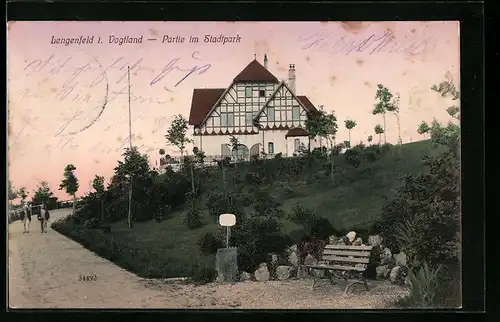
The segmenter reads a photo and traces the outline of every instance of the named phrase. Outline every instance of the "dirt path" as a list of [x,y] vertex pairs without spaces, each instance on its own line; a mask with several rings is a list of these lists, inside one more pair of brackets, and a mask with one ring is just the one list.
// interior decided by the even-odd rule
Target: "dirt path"
[[[370,292],[353,288],[353,294],[342,296],[341,287],[326,285],[312,292],[310,281],[290,281],[282,282],[272,281],[265,283],[247,282],[230,285],[217,285],[213,284],[198,286],[179,284],[169,284],[162,281],[142,279],[87,250],[77,243],[49,228],[48,233],[42,235],[36,219],[32,221],[31,233],[22,234],[22,225],[19,221],[9,225],[9,307],[14,308],[232,308],[333,308],[382,308],[398,296],[405,293],[405,289],[385,283],[372,282]],[[70,210],[58,210],[52,212],[52,221],[68,214]],[[79,275],[96,274],[97,281],[78,281]]]

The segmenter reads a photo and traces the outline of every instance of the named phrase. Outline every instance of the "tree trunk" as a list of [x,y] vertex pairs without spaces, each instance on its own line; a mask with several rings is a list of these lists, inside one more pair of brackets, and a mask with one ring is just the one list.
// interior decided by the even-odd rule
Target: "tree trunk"
[[73,216],[75,215],[76,203],[76,196],[74,193],[73,198],[73,206],[72,213],[73,211]]
[[330,178],[333,183],[334,181],[334,171],[333,154],[333,146],[331,138],[330,141],[330,145],[331,149],[330,154],[330,167],[331,165]]
[[402,145],[401,132],[400,125],[399,112],[397,112],[396,115],[398,131],[398,135],[399,151],[400,156],[402,156]]
[[103,200],[101,195],[101,201],[100,199],[101,207],[101,223],[105,222],[104,221],[104,213]]
[[224,159],[222,159],[221,163],[222,177],[222,181],[223,189],[225,190],[226,183],[225,176],[224,163]]
[[386,116],[384,112],[383,116],[384,132],[383,131],[384,137],[384,143],[387,143],[386,138],[386,131],[387,133],[386,124]]
[[379,146],[381,142],[381,134],[379,134]]
[[195,190],[194,175],[194,169],[193,171],[194,164],[192,163],[190,168],[191,180],[192,190],[193,194],[195,194]]
[[348,129],[349,140],[349,144],[351,147],[351,131],[352,130]]

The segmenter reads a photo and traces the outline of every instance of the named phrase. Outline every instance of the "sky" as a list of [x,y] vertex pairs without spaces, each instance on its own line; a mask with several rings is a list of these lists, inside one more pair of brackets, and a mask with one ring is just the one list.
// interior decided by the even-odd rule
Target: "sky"
[[[65,200],[70,198],[58,189],[66,164],[74,164],[80,183],[79,196],[89,191],[92,178],[97,174],[109,180],[124,148],[129,145],[128,90],[127,70],[130,66],[132,142],[149,155],[152,166],[159,158],[158,150],[164,148],[169,155],[178,155],[178,150],[167,144],[164,135],[174,115],[181,114],[188,118],[193,88],[226,88],[240,71],[255,58],[262,63],[267,53],[269,70],[280,80],[287,78],[289,64],[295,64],[297,95],[307,95],[312,103],[336,114],[339,124],[336,142],[349,139],[343,122],[348,119],[356,120],[357,125],[351,132],[351,142],[365,141],[369,135],[374,135],[374,125],[383,124],[382,116],[372,114],[377,84],[382,84],[400,95],[400,123],[403,143],[422,140],[416,129],[421,121],[450,121],[445,109],[452,104],[429,88],[448,78],[459,87],[459,23],[454,21],[408,22],[79,22],[23,21],[8,23],[8,176],[16,189],[23,186],[32,192],[41,181],[46,181],[57,197]],[[396,117],[387,114],[387,142],[396,143],[397,137]],[[227,43],[205,42],[206,37],[227,37]],[[126,37],[142,39],[142,43],[128,43]],[[66,38],[81,38],[85,41],[69,43]]]

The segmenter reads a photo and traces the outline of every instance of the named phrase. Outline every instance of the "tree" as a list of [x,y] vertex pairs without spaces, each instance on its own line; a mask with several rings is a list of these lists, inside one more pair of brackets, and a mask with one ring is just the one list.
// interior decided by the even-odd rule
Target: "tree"
[[47,182],[43,181],[38,184],[37,190],[34,191],[32,199],[32,204],[37,205],[45,204],[49,210],[56,206],[57,202],[57,197],[54,196]]
[[95,175],[94,179],[92,181],[92,186],[100,200],[101,206],[101,224],[104,220],[104,210],[103,199],[105,191],[105,187],[104,183],[105,181],[103,176],[101,176]]
[[385,133],[384,128],[379,124],[377,124],[374,129],[375,133],[379,135],[379,145],[381,142],[381,134]]
[[234,156],[235,153],[236,155],[236,162],[235,166],[236,168],[240,157],[238,153],[238,149],[240,145],[240,143],[238,139],[233,135],[231,135],[229,143],[229,145]]
[[11,202],[16,199],[17,199],[18,195],[18,193],[13,186],[11,181],[9,179],[8,181],[8,197],[9,205],[11,205]]
[[180,114],[175,116],[169,128],[165,137],[168,143],[177,147],[180,151],[182,158],[184,150],[187,144],[193,142],[187,136],[188,121]]
[[129,199],[127,220],[129,228],[132,228],[132,202],[134,201],[131,196],[135,196],[135,204],[139,208],[151,207],[150,203],[143,200],[147,200],[150,193],[149,188],[152,183],[152,174],[147,155],[141,155],[137,147],[135,146],[131,148],[126,148],[123,154],[123,161],[120,160],[114,170],[114,174],[111,179],[109,190],[117,196],[121,196],[128,191]]
[[426,134],[428,134],[430,130],[429,124],[424,121],[422,121],[419,125],[417,131],[419,134],[424,136],[425,139]]
[[165,155],[165,150],[164,149],[160,149],[159,152],[160,155]]
[[374,105],[374,108],[372,112],[374,116],[375,115],[382,114],[383,118],[384,139],[384,143],[387,143],[386,138],[386,113],[391,110],[394,110],[392,98],[393,96],[389,89],[381,84],[378,84],[375,99],[379,101]]
[[28,195],[28,192],[27,192],[25,187],[21,187],[18,192],[18,196],[21,198],[21,202],[24,206],[25,202],[25,201]]
[[373,139],[373,136],[371,135],[369,135],[367,139],[368,142],[371,143]]
[[353,120],[346,120],[345,122],[345,126],[348,130],[349,136],[349,144],[351,141],[351,129],[352,129],[357,125],[355,121]]
[[329,113],[327,113],[322,109],[309,112],[305,124],[306,128],[308,132],[309,140],[313,139],[317,136],[324,138],[330,143],[330,160],[331,168],[330,175],[332,182],[334,179],[334,169],[332,152],[333,150],[333,142],[335,138],[337,132],[338,126],[336,117],[333,111]]
[[67,194],[73,197],[73,215],[75,214],[76,202],[76,193],[78,190],[79,186],[78,179],[74,173],[74,170],[76,170],[76,167],[72,164],[70,164],[65,167],[63,176],[63,180],[59,186],[59,190],[63,190],[64,189]]
[[401,133],[399,111],[401,110],[399,109],[400,103],[400,97],[399,93],[396,93],[393,98],[392,103],[387,105],[387,111],[392,113],[395,115],[398,129],[398,139],[399,151],[401,155],[402,147],[402,142]]

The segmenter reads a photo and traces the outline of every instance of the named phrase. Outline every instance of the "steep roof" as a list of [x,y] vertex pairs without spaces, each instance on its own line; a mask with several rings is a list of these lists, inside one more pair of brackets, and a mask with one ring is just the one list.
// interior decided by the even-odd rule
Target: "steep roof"
[[295,137],[308,136],[308,132],[305,129],[301,128],[293,128],[289,130],[285,136],[285,138],[290,137]]
[[297,96],[297,97],[301,102],[307,110],[307,112],[310,112],[318,110],[316,108],[308,98],[307,96]]
[[189,119],[189,125],[199,125],[213,106],[223,93],[226,89],[217,88],[212,89],[194,89],[193,92],[192,101]]
[[255,81],[266,82],[271,82],[278,83],[279,81],[275,76],[256,60],[254,60],[248,64],[234,79],[235,82],[251,82]]

